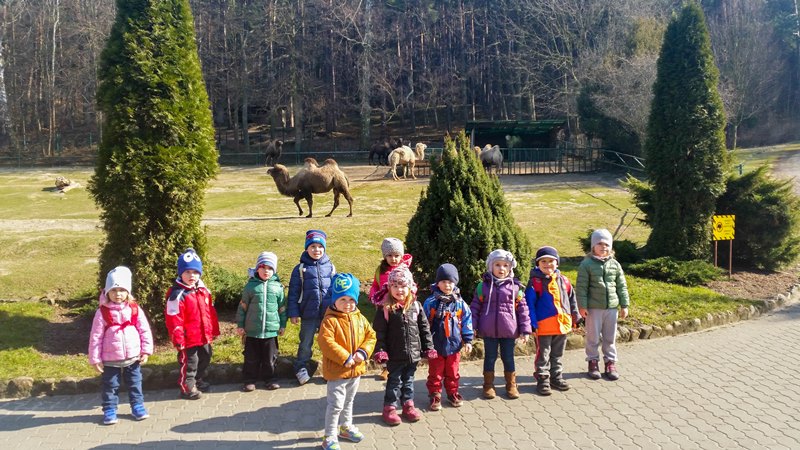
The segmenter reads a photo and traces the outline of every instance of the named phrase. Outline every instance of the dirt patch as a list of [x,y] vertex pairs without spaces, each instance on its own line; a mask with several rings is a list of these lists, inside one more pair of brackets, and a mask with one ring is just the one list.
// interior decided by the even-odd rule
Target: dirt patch
[[796,265],[782,271],[774,272],[734,272],[730,278],[726,276],[707,285],[710,289],[730,297],[758,300],[773,299],[779,294],[787,292],[791,286],[797,283],[800,276],[800,265]]

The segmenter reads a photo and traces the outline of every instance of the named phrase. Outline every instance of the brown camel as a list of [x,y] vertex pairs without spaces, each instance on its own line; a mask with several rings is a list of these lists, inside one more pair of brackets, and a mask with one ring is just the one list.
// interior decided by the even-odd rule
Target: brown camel
[[303,167],[291,179],[286,167],[280,164],[276,164],[267,170],[268,174],[272,176],[280,193],[293,198],[300,215],[304,214],[298,201],[304,198],[307,203],[309,211],[307,217],[312,217],[312,208],[313,202],[312,193],[324,193],[333,190],[334,196],[334,202],[333,207],[326,217],[330,217],[338,206],[340,194],[348,201],[350,211],[347,217],[352,217],[352,210],[353,198],[349,191],[349,181],[346,175],[341,170],[335,160],[329,158],[320,166],[311,158],[307,158]]

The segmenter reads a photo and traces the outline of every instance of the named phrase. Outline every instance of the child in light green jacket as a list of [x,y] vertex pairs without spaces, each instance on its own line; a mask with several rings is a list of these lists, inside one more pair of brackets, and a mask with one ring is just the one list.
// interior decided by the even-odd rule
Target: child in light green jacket
[[255,383],[260,379],[264,380],[266,389],[271,390],[278,389],[279,385],[274,378],[274,370],[278,355],[278,337],[283,335],[287,321],[286,300],[284,294],[284,288],[277,275],[277,257],[274,253],[263,252],[257,257],[256,268],[251,270],[250,277],[244,288],[236,316],[237,333],[244,338],[243,391],[248,392],[255,390]]
[[606,376],[610,381],[620,378],[616,368],[617,354],[615,343],[618,316],[621,320],[628,316],[629,298],[626,281],[621,265],[613,258],[611,233],[605,229],[598,229],[591,234],[591,249],[579,266],[576,284],[576,292],[580,313],[585,319],[585,350],[588,363],[588,376],[592,379],[600,379],[598,346],[601,342]]

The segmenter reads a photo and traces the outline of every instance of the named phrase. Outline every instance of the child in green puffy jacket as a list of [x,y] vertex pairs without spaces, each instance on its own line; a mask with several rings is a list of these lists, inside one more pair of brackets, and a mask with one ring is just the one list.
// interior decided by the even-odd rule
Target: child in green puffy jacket
[[243,391],[248,392],[255,390],[255,383],[260,379],[264,380],[266,389],[273,390],[280,387],[274,378],[275,365],[278,355],[278,337],[283,335],[287,323],[286,302],[283,286],[277,274],[277,257],[274,253],[263,252],[257,257],[256,268],[250,270],[250,277],[242,293],[242,298],[238,307],[236,318],[238,334],[244,337]]
[[625,277],[620,263],[613,257],[611,233],[605,229],[598,229],[591,234],[591,249],[579,266],[576,283],[576,294],[580,313],[585,319],[585,350],[588,363],[588,376],[592,379],[600,379],[598,345],[602,344],[602,349],[605,366],[605,375],[610,381],[620,378],[616,368],[617,354],[615,343],[617,323],[618,318],[623,319],[628,316],[629,298]]

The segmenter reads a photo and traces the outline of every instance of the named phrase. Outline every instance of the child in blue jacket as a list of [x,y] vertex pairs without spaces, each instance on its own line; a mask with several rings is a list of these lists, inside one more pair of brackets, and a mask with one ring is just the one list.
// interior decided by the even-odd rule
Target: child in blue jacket
[[306,232],[305,251],[301,254],[300,262],[292,271],[287,299],[287,314],[292,324],[300,324],[298,352],[294,366],[294,370],[299,384],[303,385],[309,381],[308,364],[311,358],[314,336],[317,332],[325,310],[330,305],[330,294],[329,289],[336,269],[326,253],[326,244],[327,236],[322,230],[310,230]]
[[471,310],[461,296],[457,286],[459,279],[457,268],[450,263],[442,265],[437,269],[435,283],[431,287],[432,295],[424,301],[423,310],[430,323],[433,345],[439,357],[429,359],[429,373],[426,384],[430,399],[430,410],[437,411],[441,409],[441,393],[443,384],[450,404],[454,407],[461,407],[463,399],[458,391],[460,375],[459,374],[460,352],[463,347],[469,354],[472,349],[473,332]]

